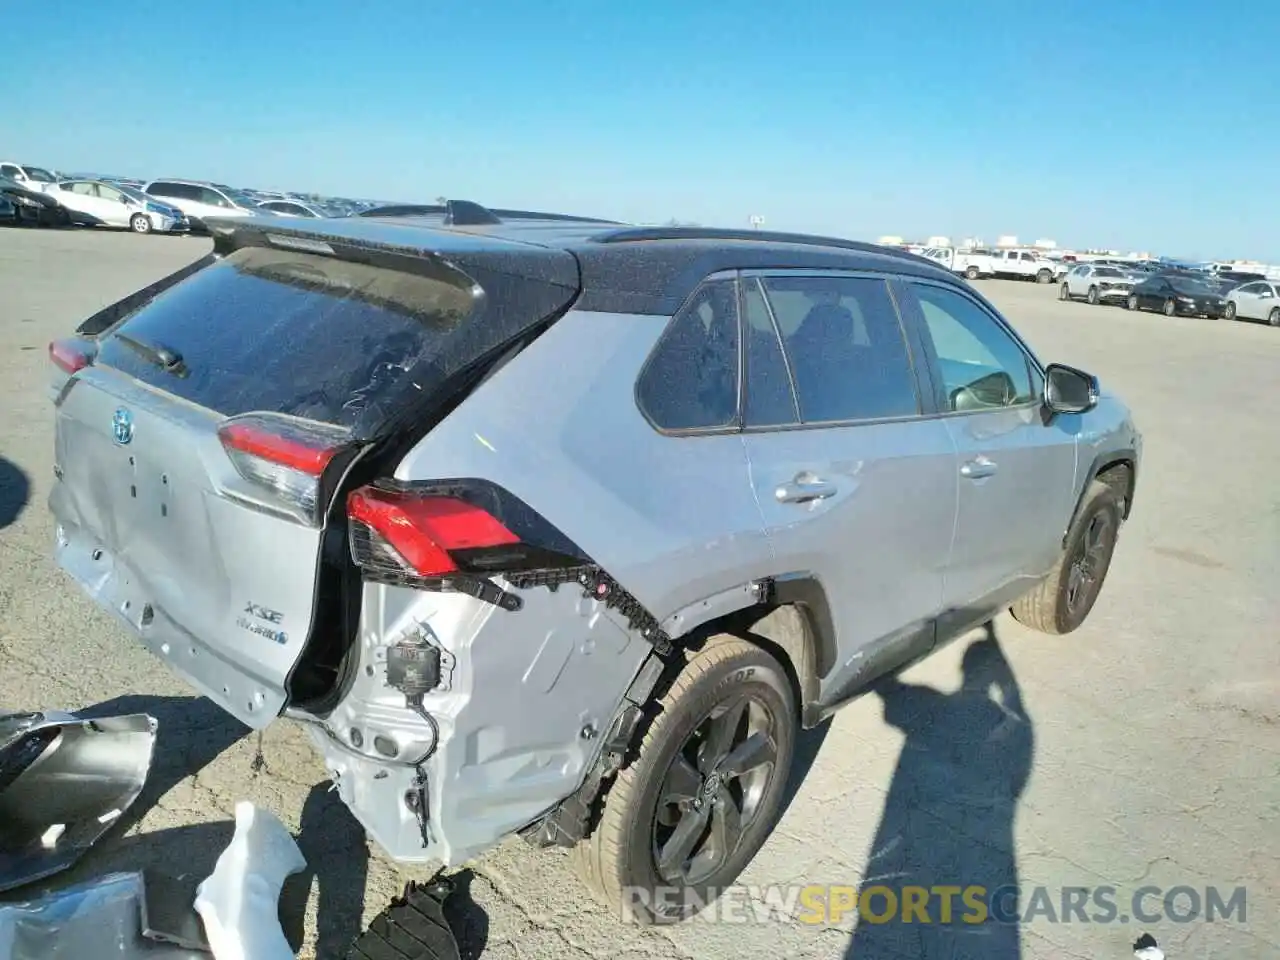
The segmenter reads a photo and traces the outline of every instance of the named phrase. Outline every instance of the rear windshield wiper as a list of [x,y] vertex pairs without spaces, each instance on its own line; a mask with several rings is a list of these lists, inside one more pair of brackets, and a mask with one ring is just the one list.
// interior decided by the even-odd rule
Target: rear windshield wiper
[[124,333],[116,333],[116,339],[128,346],[151,363],[165,370],[178,376],[185,376],[187,372],[182,356],[176,351],[162,344],[148,342]]

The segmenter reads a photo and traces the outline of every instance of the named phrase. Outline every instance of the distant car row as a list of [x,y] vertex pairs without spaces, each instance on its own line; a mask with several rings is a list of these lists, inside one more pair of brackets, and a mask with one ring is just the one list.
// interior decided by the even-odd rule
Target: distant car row
[[344,217],[362,213],[376,206],[372,201],[322,200],[289,194],[239,190],[220,183],[173,179],[145,181],[105,176],[64,176],[34,165],[0,161],[0,221],[47,226],[85,225],[127,228],[136,233],[179,233],[203,229],[205,218],[267,215],[312,218]]
[[1091,304],[1122,304],[1131,310],[1158,311],[1168,316],[1190,316],[1261,321],[1280,328],[1280,282],[1257,274],[1229,271],[1207,273],[1179,270],[1153,272],[1096,262],[1078,265],[1067,272],[1059,289],[1059,299],[1066,301],[1082,299]]

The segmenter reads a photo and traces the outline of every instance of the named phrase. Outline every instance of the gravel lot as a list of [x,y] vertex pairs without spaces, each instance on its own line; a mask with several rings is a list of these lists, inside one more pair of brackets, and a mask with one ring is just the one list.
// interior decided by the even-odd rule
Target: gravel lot
[[[985,958],[1124,958],[1144,929],[1155,935],[1171,960],[1208,957],[1257,958],[1280,955],[1280,607],[1274,584],[1280,565],[1280,433],[1270,406],[1280,388],[1280,331],[1257,325],[1184,319],[1055,301],[1055,287],[990,281],[981,285],[1019,326],[1044,358],[1082,365],[1122,392],[1134,408],[1148,443],[1132,521],[1126,528],[1106,588],[1087,626],[1068,638],[1041,638],[1005,618],[994,625],[1033,728],[995,753],[967,741],[960,697],[936,703],[934,736],[906,738],[882,719],[884,703],[874,695],[858,702],[807,742],[811,765],[776,834],[742,880],[746,883],[857,883],[876,872],[873,850],[894,775],[925,780],[943,770],[937,731],[946,729],[950,785],[1029,775],[1015,814],[976,810],[964,790],[910,817],[922,873],[935,883],[1049,886],[1116,885],[1123,899],[1137,886],[1247,887],[1247,921],[1140,924],[1030,921],[979,954]],[[300,732],[280,723],[258,741],[190,693],[92,607],[50,561],[51,408],[45,393],[46,345],[96,309],[204,254],[204,239],[0,229],[0,409],[7,411],[0,426],[0,702],[11,708],[145,709],[161,720],[159,755],[147,792],[119,831],[91,853],[74,877],[161,861],[203,876],[228,838],[233,804],[247,798],[271,808],[296,830],[313,873],[288,894],[307,897],[304,956],[341,957],[341,946],[404,882],[319,782],[324,774]],[[759,956],[825,959],[850,955],[850,925],[809,926],[773,920],[744,929],[727,921],[652,932],[622,926],[588,899],[558,854],[539,854],[513,840],[474,865],[449,908],[467,956],[506,958],[731,958],[749,948]],[[906,679],[947,693],[959,689],[962,643],[911,671]],[[946,838],[947,862],[930,863],[930,832]],[[901,948],[907,958],[926,954],[927,935]]]

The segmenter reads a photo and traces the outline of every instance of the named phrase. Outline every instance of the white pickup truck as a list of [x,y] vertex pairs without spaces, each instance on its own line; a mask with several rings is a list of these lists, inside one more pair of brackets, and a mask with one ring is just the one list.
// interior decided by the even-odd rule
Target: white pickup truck
[[970,280],[994,276],[996,272],[992,252],[984,250],[958,250],[948,246],[946,247],[930,247],[923,250],[920,255],[937,262],[948,270],[964,276]]
[[1065,275],[1070,265],[1064,262],[1050,259],[1033,250],[1015,248],[996,251],[990,256],[995,276],[999,278],[1033,280],[1039,283],[1051,283]]

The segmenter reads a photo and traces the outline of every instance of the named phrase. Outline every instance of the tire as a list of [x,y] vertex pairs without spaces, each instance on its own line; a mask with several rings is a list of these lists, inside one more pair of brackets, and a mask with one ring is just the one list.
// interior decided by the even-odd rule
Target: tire
[[1175,317],[1177,310],[1177,306],[1175,301],[1171,299],[1165,301],[1163,308],[1163,313],[1168,317]]
[[1097,286],[1091,286],[1088,291],[1087,296],[1087,302],[1091,305],[1098,305],[1099,301],[1099,292]]
[[966,278],[971,281],[976,279],[979,277],[980,273],[977,267],[972,265],[966,268],[965,274]]
[[1036,275],[1035,279],[1037,283],[1044,284],[1052,282],[1054,280],[1052,271],[1045,269],[1041,269]]
[[1114,486],[1096,480],[1091,483],[1066,539],[1064,550],[1049,575],[1033,590],[1018,600],[1009,610],[1019,623],[1045,634],[1060,635],[1071,633],[1084,623],[1099,596],[1111,562],[1123,516],[1122,496]]
[[152,225],[148,216],[142,213],[136,213],[130,219],[130,229],[135,233],[142,235],[149,234],[152,230]]
[[1280,327],[1280,308],[1273,308],[1268,315],[1268,324],[1273,327]]
[[1223,318],[1229,321],[1235,321],[1237,314],[1237,307],[1235,303],[1229,300],[1224,307]]
[[1126,309],[1133,311],[1139,310],[1140,306],[1138,298],[1136,295],[1130,295],[1126,302]]
[[1064,282],[1060,287],[1059,294],[1059,300],[1063,301],[1067,301],[1071,300],[1070,290],[1068,284]]
[[[779,662],[754,644],[728,635],[716,635],[690,656],[665,694],[632,762],[624,766],[604,795],[595,829],[572,851],[578,872],[591,891],[620,916],[647,926],[677,923],[694,916],[721,889],[731,884],[760,849],[774,827],[790,770],[798,726],[798,712],[791,683]],[[773,758],[745,771],[750,780],[725,774],[720,764],[742,750],[732,750],[718,762],[707,752],[725,732],[740,748],[751,741],[763,748],[757,756]],[[682,825],[693,841],[675,869],[659,867],[659,852],[675,853],[672,846]],[[735,814],[741,827],[736,844],[716,857],[712,827],[726,830]],[[694,872],[702,855],[709,855],[709,869]],[[742,705],[737,724],[729,724],[736,705]],[[681,808],[663,798],[684,797]]]

